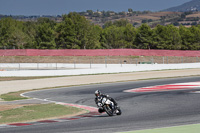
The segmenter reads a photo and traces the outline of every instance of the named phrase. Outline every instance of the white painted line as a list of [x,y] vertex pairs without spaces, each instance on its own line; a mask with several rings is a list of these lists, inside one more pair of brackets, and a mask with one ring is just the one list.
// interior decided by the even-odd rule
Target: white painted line
[[5,124],[1,124],[3,125],[0,125],[0,128],[13,127],[13,126]]

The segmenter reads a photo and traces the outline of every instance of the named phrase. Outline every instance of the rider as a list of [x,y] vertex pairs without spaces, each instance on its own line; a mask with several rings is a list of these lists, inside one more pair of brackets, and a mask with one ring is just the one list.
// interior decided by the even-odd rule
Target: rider
[[[102,97],[106,97],[107,98],[114,103],[114,104],[117,108],[117,103],[116,102],[113,98],[109,97],[109,95],[102,94],[99,90],[96,90],[95,93],[95,97],[96,95],[95,99],[95,103],[98,104],[98,98]],[[98,111],[99,113],[103,113],[104,111],[105,110],[97,105],[99,107]]]

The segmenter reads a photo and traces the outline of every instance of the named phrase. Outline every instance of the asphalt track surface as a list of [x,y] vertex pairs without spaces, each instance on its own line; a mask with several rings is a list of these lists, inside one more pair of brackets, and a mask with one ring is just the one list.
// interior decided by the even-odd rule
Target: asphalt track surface
[[122,116],[117,116],[109,117],[105,114],[100,116],[70,121],[61,122],[37,125],[24,126],[20,127],[2,128],[0,129],[0,133],[54,133],[77,132],[116,132],[134,130],[144,129],[173,126],[189,124],[200,123],[200,94],[196,93],[191,93],[187,90],[171,91],[164,92],[136,93],[131,93],[123,92],[124,90],[142,87],[167,84],[179,83],[200,81],[200,77],[188,77],[186,78],[177,78],[150,80],[136,81],[128,82],[110,83],[93,85],[89,85],[56,89],[36,91],[28,93],[25,95],[32,97],[51,100],[59,102],[72,103],[92,106],[96,107],[94,100],[94,92],[97,88],[104,93],[108,94],[112,97],[116,99],[121,108],[122,112]]

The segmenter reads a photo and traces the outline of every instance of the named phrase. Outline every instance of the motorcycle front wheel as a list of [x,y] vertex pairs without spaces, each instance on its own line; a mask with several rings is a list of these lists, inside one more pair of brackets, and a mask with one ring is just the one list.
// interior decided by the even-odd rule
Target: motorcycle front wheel
[[117,109],[118,112],[115,114],[120,115],[121,115],[122,111],[121,113],[121,109]]
[[109,116],[113,116],[113,111],[109,105],[105,105],[104,108],[104,109]]

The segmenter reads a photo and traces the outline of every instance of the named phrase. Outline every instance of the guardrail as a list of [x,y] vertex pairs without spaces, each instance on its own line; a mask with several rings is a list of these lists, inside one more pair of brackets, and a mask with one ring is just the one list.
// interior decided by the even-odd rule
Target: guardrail
[[[132,64],[123,64],[122,66],[118,64],[108,64],[106,68],[105,65],[101,64],[93,64],[91,68],[92,69],[84,68],[85,67],[90,67],[90,65],[88,64],[80,65],[82,64],[77,64],[76,69],[72,69],[66,70],[68,69],[62,70],[55,70],[55,68],[52,69],[54,70],[33,70],[7,71],[0,71],[0,77],[8,77],[13,76],[20,77],[25,76],[23,77],[36,76],[56,76],[73,75],[92,74],[112,73],[127,72],[147,71],[164,70],[177,69],[196,68],[200,68],[200,63],[187,63],[183,64],[136,64],[138,65]],[[59,64],[57,64],[58,66],[57,68],[59,69]],[[21,66],[22,68],[22,64],[20,64]],[[71,64],[72,66],[75,64]]]
[[[0,71],[4,71],[23,70],[59,70],[80,69],[88,69],[102,67],[100,68],[115,67],[113,66],[123,67],[129,65],[135,66],[139,65],[152,64],[183,64],[196,63],[200,63],[200,57],[164,57],[156,56],[148,57],[148,58],[144,56],[136,57],[122,57],[124,58],[116,57],[115,59],[105,56],[107,57],[101,58],[98,57],[89,59],[80,58],[76,57],[77,58],[66,60],[68,59],[64,59],[62,60],[66,62],[64,63],[60,63],[56,62],[46,63],[42,61],[46,61],[44,60],[38,60],[36,61],[41,61],[44,63],[39,62],[37,63],[27,63],[29,62],[23,63],[14,62],[8,63],[0,63]],[[3,57],[6,59],[9,57]],[[53,60],[49,60],[47,61],[51,61]],[[19,61],[21,60],[16,60]]]

